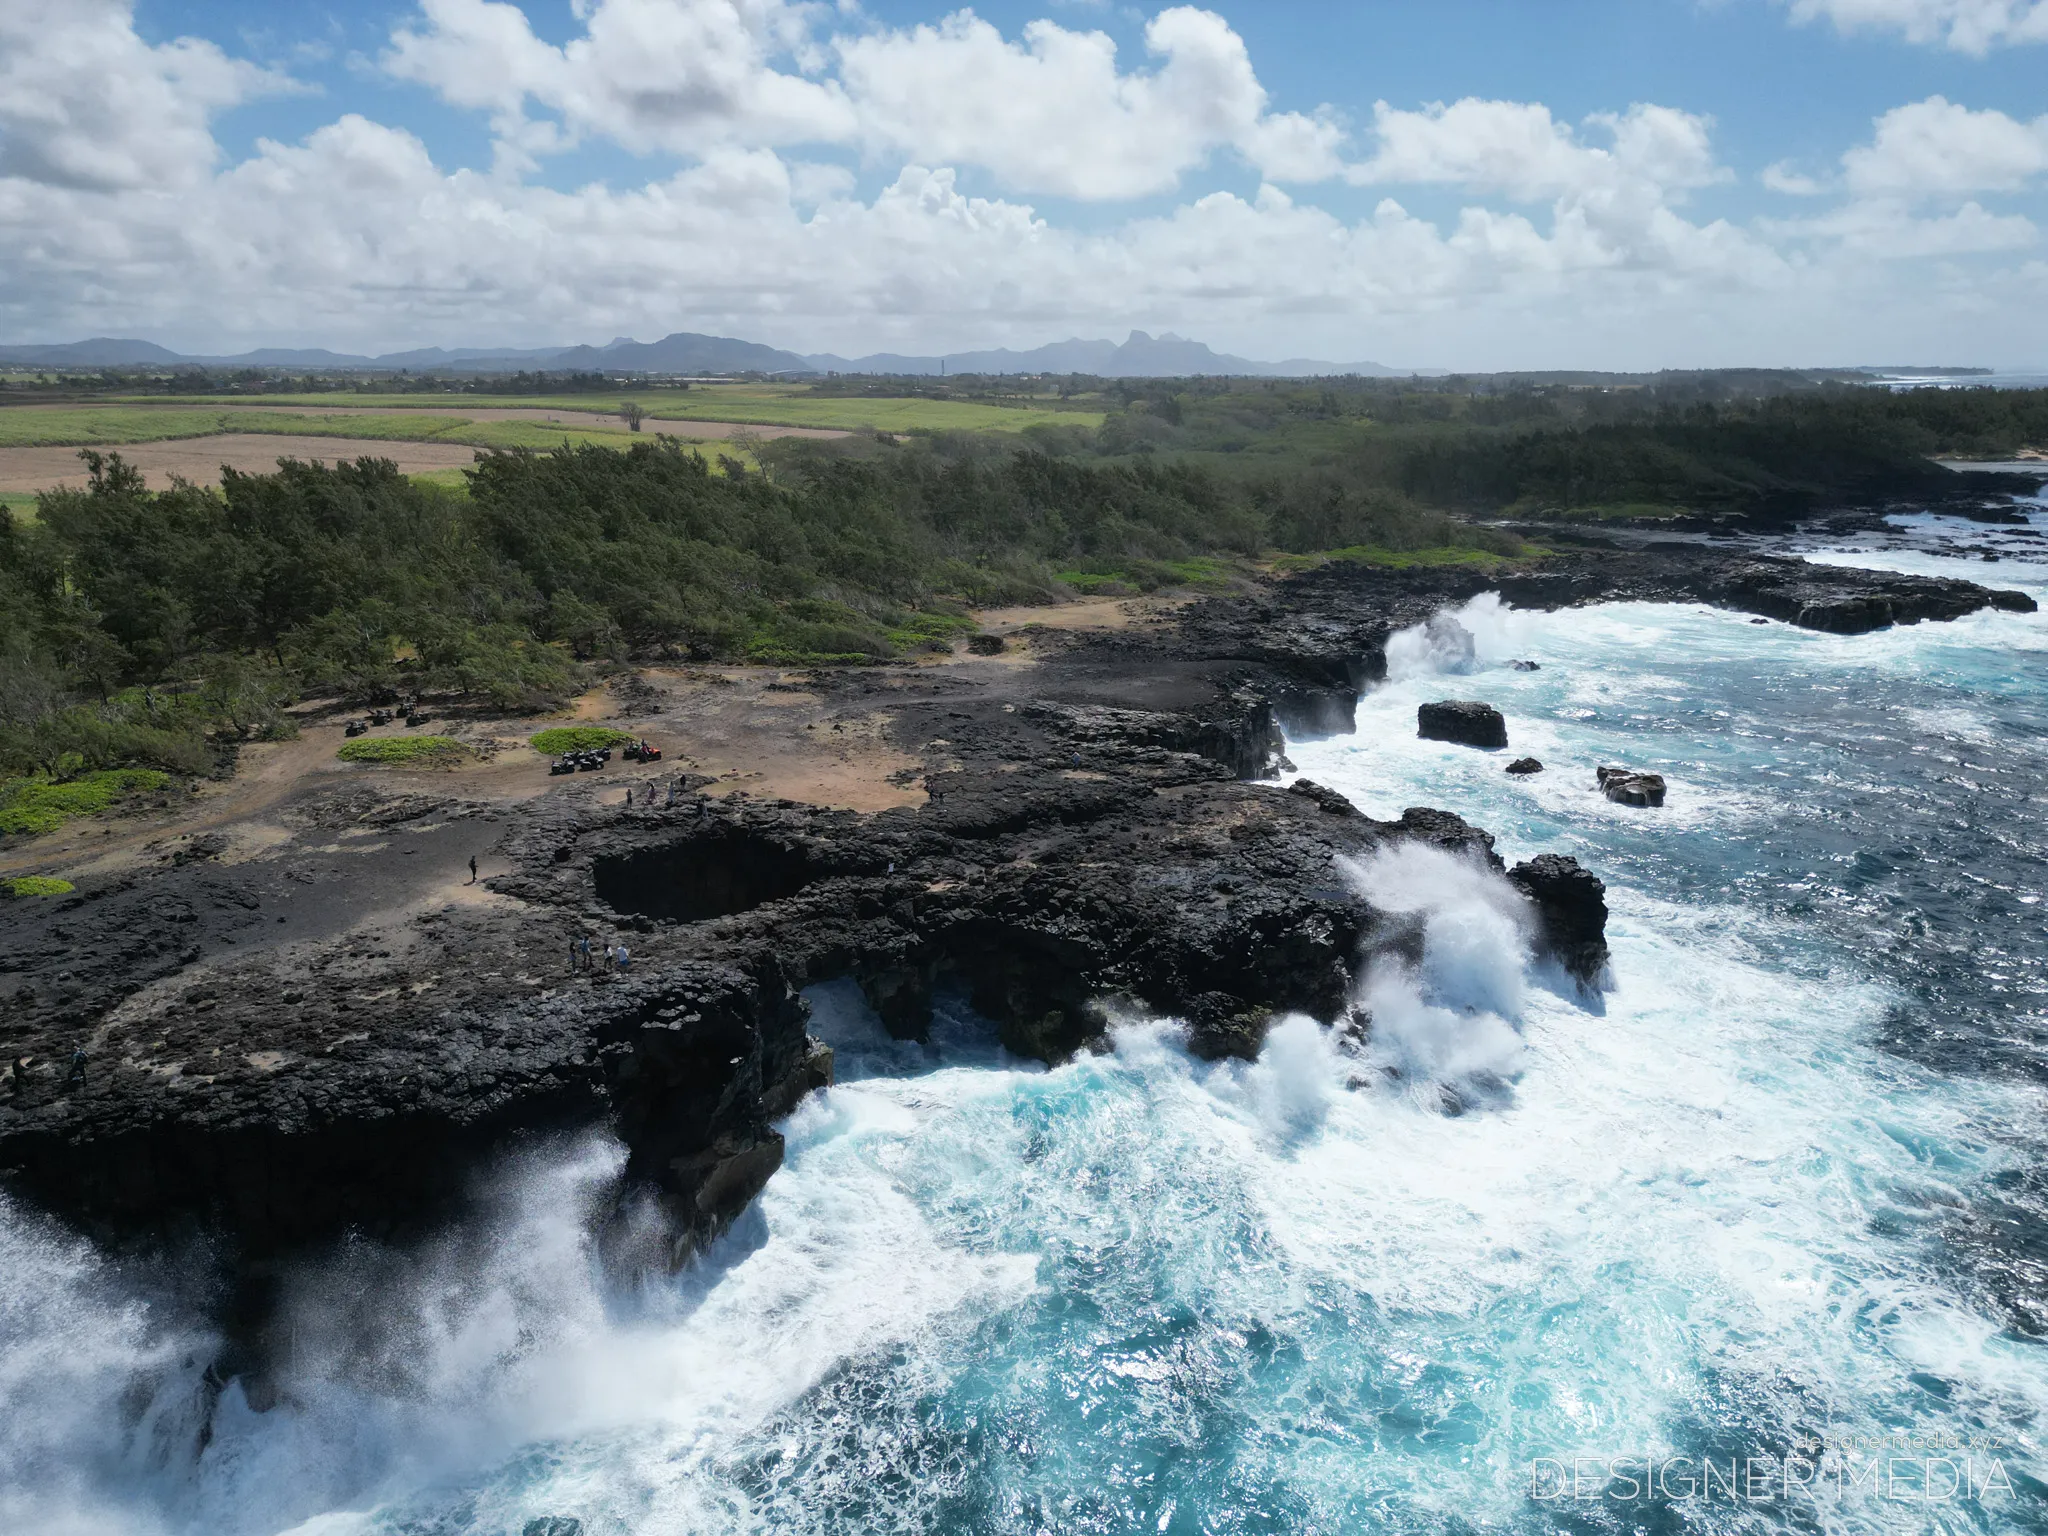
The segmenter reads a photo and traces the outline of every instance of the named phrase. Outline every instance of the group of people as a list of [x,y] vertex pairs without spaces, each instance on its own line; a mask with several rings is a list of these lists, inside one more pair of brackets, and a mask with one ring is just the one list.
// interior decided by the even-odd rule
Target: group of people
[[[664,785],[657,783],[644,786],[640,791],[636,802],[634,785],[628,784],[625,789],[625,804],[629,807],[637,803],[650,809],[658,803],[657,797],[663,793]],[[665,786],[665,801],[660,802],[671,808],[676,805],[680,797],[678,780],[668,780]]]
[[569,945],[572,971],[580,973],[595,973],[601,970],[606,973],[627,972],[630,967],[629,947],[623,942],[605,942],[600,949],[591,937],[584,935],[571,938]]

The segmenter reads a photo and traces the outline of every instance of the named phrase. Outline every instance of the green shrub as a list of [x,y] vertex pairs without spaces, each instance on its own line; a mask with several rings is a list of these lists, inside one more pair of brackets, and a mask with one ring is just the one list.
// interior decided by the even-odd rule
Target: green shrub
[[164,789],[171,781],[169,774],[149,769],[123,769],[91,773],[61,782],[42,777],[0,781],[0,834],[33,836],[56,830],[73,817],[101,812],[127,796]]
[[12,878],[0,883],[0,890],[13,897],[55,896],[71,893],[74,889],[73,883],[60,878],[45,876],[27,876]]
[[452,738],[444,736],[361,738],[343,743],[337,754],[341,760],[379,765],[452,767],[471,755],[468,749]]
[[611,728],[590,726],[567,726],[550,728],[539,732],[530,738],[530,746],[536,751],[551,757],[573,752],[594,750],[625,745],[637,739],[630,733]]
[[[1512,556],[1477,548],[1454,546],[1401,550],[1366,545],[1299,555],[1281,555],[1273,560],[1275,570],[1295,571],[1312,569],[1327,563],[1344,562],[1398,569],[1426,566],[1448,566],[1467,565],[1489,568],[1508,563]],[[1547,552],[1534,546],[1520,546],[1520,552],[1524,557],[1537,558]]]

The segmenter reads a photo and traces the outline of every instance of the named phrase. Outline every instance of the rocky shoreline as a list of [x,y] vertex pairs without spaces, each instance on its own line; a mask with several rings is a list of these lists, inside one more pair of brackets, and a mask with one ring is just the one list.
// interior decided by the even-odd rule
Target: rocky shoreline
[[[382,914],[345,900],[353,875],[323,854],[232,866],[201,858],[9,912],[0,961],[6,1057],[31,1063],[0,1092],[0,1174],[10,1192],[106,1240],[146,1242],[203,1235],[250,1271],[350,1231],[395,1237],[457,1209],[478,1172],[514,1145],[606,1127],[628,1148],[621,1196],[653,1191],[668,1215],[663,1258],[671,1263],[729,1226],[781,1163],[778,1119],[831,1076],[830,1052],[807,1034],[803,986],[851,976],[895,1036],[922,1038],[936,991],[957,988],[1019,1054],[1055,1061],[1094,1042],[1123,1003],[1186,1019],[1191,1048],[1206,1056],[1255,1055],[1269,1019],[1294,1009],[1342,1026],[1365,957],[1415,942],[1412,920],[1380,909],[1348,870],[1379,847],[1418,840],[1501,866],[1490,835],[1441,810],[1376,822],[1318,786],[1269,784],[1283,736],[1347,730],[1359,688],[1383,672],[1389,635],[1488,589],[1519,606],[1553,608],[1621,599],[1703,602],[1841,635],[2032,602],[1972,585],[1681,548],[1567,554],[1530,569],[1322,567],[1247,595],[1202,600],[1154,632],[1080,636],[1034,665],[967,681],[935,669],[830,672],[809,685],[850,705],[886,693],[895,745],[926,766],[929,804],[866,815],[735,795],[616,807],[578,780],[512,813],[455,799],[316,789],[297,810],[310,827],[371,820],[396,871],[445,869],[482,843],[494,843],[488,902],[421,904],[387,883]],[[1503,872],[1529,897],[1532,932],[1565,971],[1591,985],[1605,966],[1604,905],[1596,874],[1551,855]],[[568,945],[586,933],[631,946],[626,973],[578,973]]]

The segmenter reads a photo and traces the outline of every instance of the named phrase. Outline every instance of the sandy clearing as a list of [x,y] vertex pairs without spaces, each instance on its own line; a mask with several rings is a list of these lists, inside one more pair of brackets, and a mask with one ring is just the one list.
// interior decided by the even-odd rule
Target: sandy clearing
[[[333,462],[366,456],[394,460],[406,474],[471,466],[478,450],[467,445],[266,434],[231,434],[138,444],[105,445],[97,451],[116,452],[143,472],[151,488],[166,488],[175,474],[200,485],[216,483],[223,464],[244,472],[269,472],[282,457]],[[88,478],[76,447],[0,447],[0,491],[29,492],[60,487],[84,487]]]

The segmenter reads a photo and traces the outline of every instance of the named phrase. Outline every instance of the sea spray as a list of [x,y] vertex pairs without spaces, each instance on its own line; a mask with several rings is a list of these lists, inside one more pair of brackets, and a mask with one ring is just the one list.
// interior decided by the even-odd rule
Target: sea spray
[[1460,1090],[1497,1091],[1520,1069],[1523,1050],[1517,1026],[1524,1006],[1532,920],[1526,899],[1496,872],[1470,857],[1410,842],[1382,849],[1365,860],[1345,860],[1346,872],[1362,898],[1379,911],[1413,919],[1418,927],[1416,953],[1387,950],[1370,959],[1356,999],[1369,1024],[1367,1059],[1420,1096],[1457,1102]]
[[1396,630],[1385,642],[1387,680],[1400,683],[1414,678],[1468,675],[1510,656],[1522,629],[1521,616],[1504,605],[1497,592],[1480,594],[1458,608],[1443,610],[1424,623]]
[[[949,1004],[931,1049],[889,1041],[849,987],[830,1026],[858,1077],[807,1101],[786,1124],[790,1156],[746,1222],[694,1272],[623,1293],[583,1246],[588,1180],[616,1150],[559,1148],[494,1217],[403,1262],[332,1273],[394,1277],[323,1341],[319,1268],[302,1279],[298,1367],[270,1410],[218,1413],[205,1451],[150,1472],[136,1403],[174,1403],[188,1334],[121,1269],[0,1209],[9,1395],[35,1422],[9,1426],[11,1528],[88,1536],[505,1536],[541,1514],[578,1517],[589,1535],[909,1532],[1559,1530],[2038,1530],[2048,1371],[1954,1223],[2041,1160],[2038,1062],[2040,619],[2002,615],[1843,640],[1693,609],[1624,605],[1558,616],[1517,615],[1508,645],[1475,632],[1473,681],[1551,766],[1531,783],[1411,735],[1417,675],[1366,698],[1358,737],[1294,747],[1305,770],[1379,816],[1437,803],[1497,831],[1507,852],[1570,851],[1609,880],[1616,983],[1600,1010],[1533,982],[1514,908],[1480,872],[1403,856],[1362,876],[1417,924],[1364,1047],[1308,1019],[1281,1019],[1257,1062],[1191,1060],[1172,1020],[1124,1020],[1107,1051],[1049,1070],[1008,1061]],[[1968,1437],[2010,1468],[2017,1496],[1929,1506],[1863,1491],[1830,1503],[1577,1508],[1531,1498],[1545,1458],[1783,1454],[1814,1436],[1852,1448],[1912,1435]],[[1461,1117],[1406,1087],[1467,1061],[1444,1047],[1491,1020],[1512,1091]],[[1654,758],[1680,763],[1667,813],[1611,807],[1589,784],[1592,762]],[[1394,1086],[1361,1053],[1392,1049],[1401,1006],[1418,1012]]]

